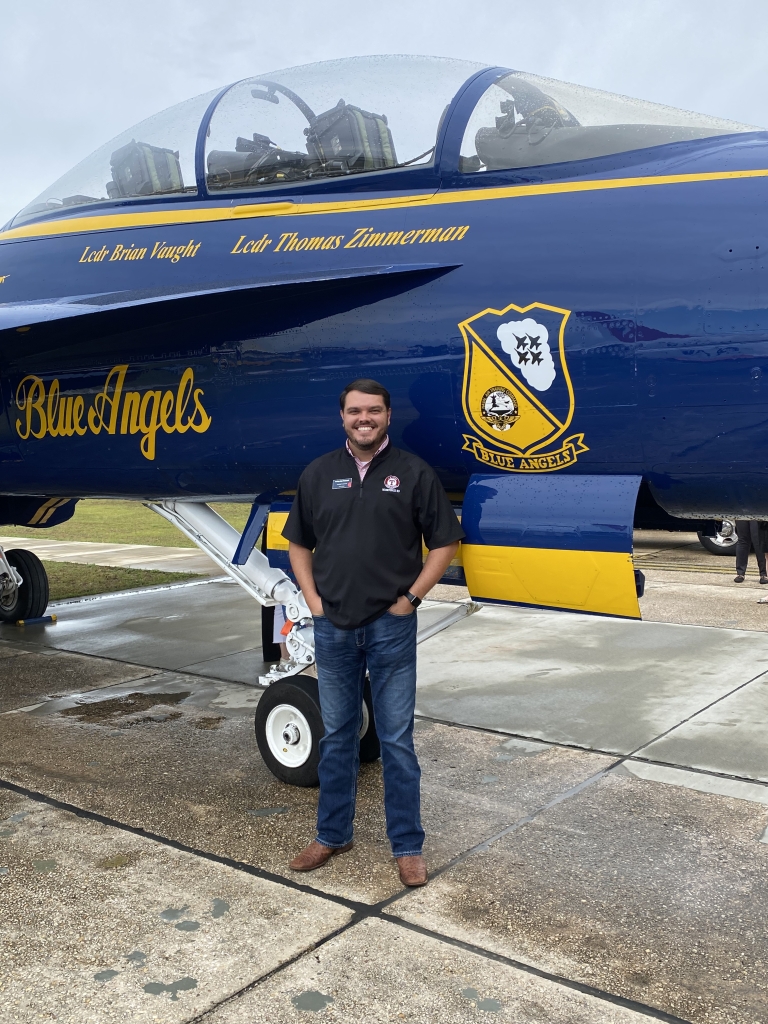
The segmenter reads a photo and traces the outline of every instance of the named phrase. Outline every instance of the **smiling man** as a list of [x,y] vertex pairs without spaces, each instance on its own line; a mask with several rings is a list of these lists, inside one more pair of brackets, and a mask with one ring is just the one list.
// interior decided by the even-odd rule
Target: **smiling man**
[[[295,576],[313,616],[320,702],[325,731],[320,748],[317,838],[290,863],[294,871],[311,871],[352,846],[359,757],[359,733],[365,677],[369,673],[375,722],[381,745],[387,832],[403,884],[413,886],[425,885],[429,877],[422,853],[424,835],[420,818],[420,769],[412,741],[416,683],[416,607],[444,573],[464,535],[452,507],[434,471],[419,458],[392,446],[387,433],[391,419],[390,396],[385,387],[368,378],[349,383],[340,396],[342,423],[347,436],[346,445],[312,462],[302,475],[284,531]],[[422,565],[422,537],[429,553]]]

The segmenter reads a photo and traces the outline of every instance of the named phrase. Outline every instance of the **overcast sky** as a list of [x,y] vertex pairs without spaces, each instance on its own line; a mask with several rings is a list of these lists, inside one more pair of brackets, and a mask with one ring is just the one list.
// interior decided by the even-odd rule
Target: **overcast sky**
[[83,0],[0,0],[0,225],[61,174],[101,144],[139,120],[178,101],[245,76],[323,59],[380,53],[407,53],[457,57],[511,67],[757,125],[768,124],[768,0],[486,0],[325,0],[283,0],[266,4],[263,0],[133,0],[129,3]]

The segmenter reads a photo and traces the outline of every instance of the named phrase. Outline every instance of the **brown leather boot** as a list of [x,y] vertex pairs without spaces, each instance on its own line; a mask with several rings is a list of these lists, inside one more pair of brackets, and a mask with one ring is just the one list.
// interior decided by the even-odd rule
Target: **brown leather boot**
[[312,871],[322,866],[333,856],[350,850],[353,845],[353,841],[340,848],[334,848],[328,847],[314,840],[291,861],[289,865],[290,869],[296,871]]
[[428,881],[428,872],[424,858],[420,855],[411,855],[396,858],[401,882],[405,885],[411,887],[417,887],[426,885]]

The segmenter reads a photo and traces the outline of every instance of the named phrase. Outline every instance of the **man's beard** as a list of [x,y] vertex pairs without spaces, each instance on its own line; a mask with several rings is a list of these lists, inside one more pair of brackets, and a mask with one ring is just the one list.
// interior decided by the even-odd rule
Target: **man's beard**
[[380,445],[386,432],[386,428],[382,431],[376,432],[372,434],[370,439],[362,441],[357,439],[351,431],[346,431],[349,439],[359,450],[367,452]]

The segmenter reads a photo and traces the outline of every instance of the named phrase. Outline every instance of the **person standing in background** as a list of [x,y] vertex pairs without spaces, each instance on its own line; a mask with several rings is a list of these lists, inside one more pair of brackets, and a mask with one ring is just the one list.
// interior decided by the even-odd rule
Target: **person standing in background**
[[766,535],[768,531],[768,524],[754,520],[736,520],[737,537],[736,558],[736,570],[735,583],[744,583],[749,559],[750,546],[754,550],[760,576],[759,584],[768,584],[768,575],[766,571]]

